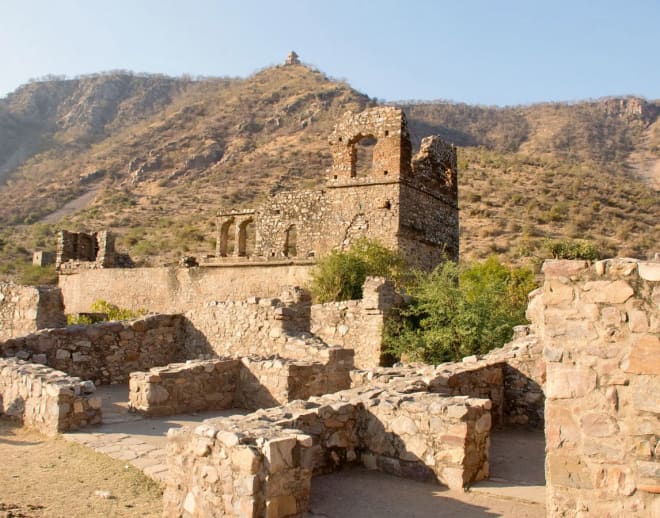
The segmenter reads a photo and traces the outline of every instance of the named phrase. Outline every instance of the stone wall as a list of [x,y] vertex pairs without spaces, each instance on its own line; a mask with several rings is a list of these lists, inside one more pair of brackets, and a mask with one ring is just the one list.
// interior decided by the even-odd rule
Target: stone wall
[[312,305],[310,313],[311,326],[310,331],[327,343],[354,349],[355,353],[355,367],[359,369],[369,369],[381,365],[381,353],[383,333],[385,321],[392,308],[401,303],[401,299],[396,293],[392,283],[378,277],[370,277],[365,282],[363,289],[363,299],[358,300]]
[[457,489],[488,476],[488,435],[490,428],[489,401],[463,397],[449,398],[427,392],[417,393],[378,389],[354,389],[336,394],[259,412],[246,416],[204,421],[199,427],[170,430],[168,437],[168,464],[170,476],[164,497],[164,516],[192,516],[281,517],[299,515],[308,510],[312,475],[334,470],[346,464],[361,463],[367,467],[418,479],[438,481]]
[[120,307],[136,310],[142,309],[157,313],[183,313],[205,301],[224,300],[243,300],[256,294],[265,297],[274,297],[279,295],[285,286],[303,286],[308,281],[311,263],[294,264],[290,262],[263,263],[258,264],[233,264],[187,268],[170,268],[164,267],[146,268],[82,270],[68,275],[59,275],[59,285],[63,295],[67,313],[80,313],[89,312],[93,303],[98,300],[104,300]]
[[324,363],[328,361],[327,350],[329,344],[354,349],[356,364],[363,369],[378,366],[380,362],[383,325],[390,309],[401,300],[395,292],[392,283],[380,277],[368,277],[363,288],[363,300],[313,305],[303,291],[295,288],[285,289],[280,298],[266,298],[252,297],[243,301],[209,302],[186,312],[186,343],[191,357],[211,352],[225,357],[279,355],[288,359],[320,361]]
[[352,366],[352,350],[336,349],[327,363],[293,361],[280,358],[254,358],[195,360],[153,368],[146,372],[134,372],[130,374],[129,389],[130,404],[132,408],[148,415],[172,415],[183,412],[237,408],[253,410],[281,405],[297,399],[305,399],[346,389],[350,386],[350,370]]
[[234,406],[234,397],[238,386],[240,366],[240,361],[235,359],[213,359],[211,360],[195,360],[182,363],[153,368],[145,372],[131,372],[129,382],[129,404],[131,408],[148,415],[172,415],[184,413],[231,408]]
[[44,364],[72,375],[92,380],[97,384],[126,383],[130,372],[148,369],[152,367],[186,360],[184,344],[182,316],[178,315],[158,315],[127,322],[109,322],[87,326],[81,325],[55,329],[42,330],[32,334],[15,338],[0,342],[0,356],[15,356],[22,359]]
[[39,364],[31,363],[13,358],[0,358],[0,413],[21,420],[25,426],[32,427],[47,435],[55,435],[61,432],[71,431],[84,426],[101,422],[101,400],[93,395],[95,388],[93,383],[69,376],[65,373]]
[[544,346],[544,355],[547,362],[546,411],[546,468],[548,516],[619,516],[660,517],[660,264],[615,258],[590,265],[582,261],[548,261],[543,268],[546,278],[542,293],[530,310]]
[[12,283],[0,282],[0,341],[34,332],[39,329],[48,328],[64,327],[66,323],[62,294],[58,288],[47,286],[34,287],[17,285]]
[[353,387],[377,384],[390,384],[398,381],[418,384],[425,387],[432,392],[449,396],[463,395],[472,397],[487,398],[493,403],[491,411],[493,427],[522,425],[533,428],[542,429],[544,425],[544,408],[545,362],[542,356],[542,345],[536,335],[530,334],[528,326],[519,326],[517,337],[511,342],[484,355],[466,357],[462,361],[446,363],[435,366],[419,364],[407,365],[395,368],[382,368],[367,370],[355,370],[351,372]]

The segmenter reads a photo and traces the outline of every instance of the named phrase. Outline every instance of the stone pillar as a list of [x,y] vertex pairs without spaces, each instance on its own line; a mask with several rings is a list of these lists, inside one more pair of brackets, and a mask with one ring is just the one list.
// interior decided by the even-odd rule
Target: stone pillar
[[549,517],[572,516],[630,516],[650,518],[660,516],[660,358],[660,263],[620,259],[599,261],[591,267],[585,261],[547,261],[543,268],[546,277],[540,302],[537,298],[532,312],[537,318],[547,364],[546,406],[546,448],[547,512]]

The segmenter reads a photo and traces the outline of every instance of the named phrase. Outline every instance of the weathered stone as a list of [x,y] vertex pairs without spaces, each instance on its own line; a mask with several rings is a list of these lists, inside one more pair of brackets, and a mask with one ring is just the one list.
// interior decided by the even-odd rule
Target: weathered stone
[[624,371],[628,373],[660,375],[660,340],[657,336],[651,335],[642,335],[633,342],[628,358],[624,363]]
[[632,310],[628,312],[628,316],[629,326],[631,331],[637,333],[643,333],[648,332],[649,328],[649,324],[648,319],[646,312],[639,310]]
[[638,268],[639,276],[643,279],[649,281],[656,282],[660,282],[660,262],[638,262]]
[[547,260],[543,262],[542,271],[546,278],[549,279],[560,277],[570,277],[578,274],[586,269],[588,265],[586,261],[580,260]]
[[590,437],[608,437],[614,435],[619,429],[614,418],[607,414],[602,413],[600,414],[586,414],[582,416],[580,423],[584,434]]
[[296,444],[296,438],[286,437],[284,438],[272,439],[267,442],[264,450],[265,456],[269,464],[269,471],[273,474],[293,466],[293,449]]
[[627,300],[634,294],[634,289],[625,281],[619,279],[614,281],[596,281],[586,282],[583,288],[584,292],[582,297],[586,302],[603,303],[611,303],[616,304],[623,303]]
[[550,363],[547,367],[548,378],[546,388],[546,396],[550,398],[570,398],[581,397],[587,394],[596,387],[597,375],[593,370],[588,368]]
[[570,302],[574,299],[574,289],[569,285],[564,283],[559,280],[553,280],[551,279],[544,283],[543,289],[544,291],[543,296],[544,302],[548,305],[557,305]]

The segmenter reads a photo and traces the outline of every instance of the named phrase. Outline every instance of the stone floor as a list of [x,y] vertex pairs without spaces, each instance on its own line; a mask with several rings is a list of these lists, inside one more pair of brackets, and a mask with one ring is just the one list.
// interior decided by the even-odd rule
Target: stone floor
[[240,410],[232,410],[194,413],[160,418],[147,418],[128,411],[128,385],[109,385],[98,388],[96,394],[102,398],[103,403],[102,408],[103,424],[80,431],[62,434],[67,439],[85,445],[97,451],[127,462],[145,472],[146,475],[163,484],[168,473],[165,458],[166,435],[169,428],[193,425],[209,418],[244,413]]
[[[425,484],[359,468],[350,469],[313,478],[310,518],[366,518],[387,516],[391,518],[460,516],[470,518],[483,518],[501,516],[520,518],[537,518],[544,515],[544,440],[542,432],[508,430],[493,433],[491,439],[491,478],[475,485],[467,492],[451,491],[441,486]],[[243,411],[233,410],[188,414],[162,418],[146,418],[128,411],[127,405],[128,387],[124,385],[101,386],[96,393],[103,398],[103,424],[81,431],[64,434],[65,438],[85,445],[95,450],[134,465],[156,481],[164,482],[167,475],[165,456],[166,433],[169,428],[191,425],[212,417],[232,415]]]

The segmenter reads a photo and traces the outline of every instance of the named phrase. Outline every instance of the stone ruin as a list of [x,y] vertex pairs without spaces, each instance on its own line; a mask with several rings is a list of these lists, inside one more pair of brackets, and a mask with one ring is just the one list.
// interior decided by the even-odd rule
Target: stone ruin
[[[61,294],[0,284],[0,411],[49,434],[91,425],[103,419],[96,385],[128,382],[131,407],[147,415],[169,415],[185,409],[246,408],[254,413],[208,420],[196,427],[170,431],[168,438],[168,478],[164,496],[164,516],[302,516],[308,509],[312,476],[354,465],[460,489],[489,476],[489,442],[491,429],[511,425],[545,429],[547,516],[659,516],[660,507],[660,263],[617,258],[589,264],[584,261],[546,261],[544,286],[530,295],[528,314],[532,326],[519,329],[515,341],[491,353],[437,366],[379,367],[382,330],[391,308],[402,302],[386,280],[368,278],[362,300],[313,305],[303,290],[285,287],[303,281],[314,258],[332,249],[343,249],[360,236],[375,238],[401,252],[414,265],[431,269],[445,255],[458,257],[456,150],[431,136],[413,157],[404,116],[398,109],[380,108],[342,118],[329,140],[334,159],[324,190],[279,193],[255,209],[226,211],[219,215],[217,257],[197,268],[192,260],[180,269],[120,268],[108,234],[62,234],[58,259]],[[133,321],[62,327],[62,297],[69,312],[86,311],[90,300],[104,299],[124,307],[147,307],[160,313]],[[357,163],[367,147],[372,157],[366,172]]]
[[[358,114],[348,113],[338,123],[329,139],[333,160],[324,188],[317,191],[289,191],[275,194],[256,209],[224,211],[218,215],[217,257],[226,260],[245,260],[254,261],[315,258],[336,249],[345,249],[361,237],[371,238],[399,251],[410,265],[430,270],[442,261],[443,255],[455,261],[458,257],[457,149],[434,136],[423,139],[419,153],[413,156],[406,120],[402,110],[392,107],[372,108]],[[358,169],[358,147],[366,139],[372,149],[372,157],[364,169]]]
[[[132,262],[128,255],[115,252],[115,236],[106,230],[90,234],[80,232],[76,233],[64,230],[59,232],[55,260],[56,269],[61,273],[83,269],[113,268],[132,267]],[[42,251],[41,259],[45,255]]]
[[458,260],[459,241],[456,149],[435,136],[425,138],[418,153],[414,155],[404,113],[395,107],[378,107],[358,113],[348,113],[339,120],[328,140],[334,161],[322,189],[278,192],[255,208],[228,208],[217,215],[216,257],[186,258],[179,267],[127,268],[116,252],[111,234],[104,232],[89,234],[63,232],[60,237],[57,261],[61,287],[69,312],[84,313],[94,301],[101,299],[134,310],[146,307],[158,312],[184,312],[201,300],[242,300],[255,294],[276,297],[285,286],[306,284],[315,259],[333,250],[344,250],[360,238],[375,239],[400,253],[410,266],[430,270],[446,259]]
[[[0,409],[49,434],[92,424],[101,420],[100,402],[94,395],[94,385],[130,381],[130,405],[147,415],[170,415],[183,409],[238,408],[257,410],[252,414],[207,420],[199,426],[169,431],[168,476],[164,499],[164,516],[300,516],[307,510],[312,477],[354,464],[396,475],[461,488],[489,476],[489,434],[493,428],[515,425],[546,429],[546,507],[548,516],[657,516],[660,509],[660,263],[615,258],[590,264],[584,261],[546,261],[544,285],[530,295],[528,314],[532,326],[518,328],[514,342],[490,353],[436,366],[378,367],[360,347],[375,340],[390,305],[398,301],[384,280],[370,279],[362,301],[312,306],[302,290],[290,289],[278,299],[252,297],[242,302],[208,302],[184,315],[155,315],[132,321],[42,330],[0,342]],[[371,338],[361,343],[357,338],[371,328]],[[360,369],[353,362],[362,354]]]

